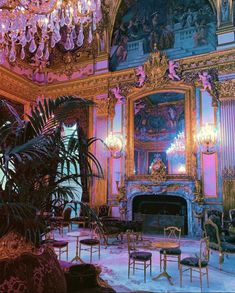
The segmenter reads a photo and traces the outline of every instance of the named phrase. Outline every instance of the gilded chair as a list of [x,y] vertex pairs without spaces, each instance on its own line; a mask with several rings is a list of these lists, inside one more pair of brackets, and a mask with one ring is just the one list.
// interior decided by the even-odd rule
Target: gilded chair
[[104,219],[104,218],[112,216],[111,215],[111,207],[109,205],[105,204],[98,207],[98,216],[100,219]]
[[232,224],[233,222],[235,225],[235,209],[230,209],[229,212],[229,218]]
[[59,224],[60,230],[62,236],[63,238],[64,232],[64,228],[68,227],[68,231],[70,231],[71,223],[71,215],[72,209],[69,207],[67,207],[63,212],[62,220],[61,220]]
[[217,224],[220,231],[221,229],[221,232],[224,227],[224,215],[223,211],[216,209],[205,209],[205,222],[211,219],[213,221],[214,218],[217,218]]
[[100,240],[95,238],[86,238],[88,239],[83,239],[79,241],[79,257],[81,257],[81,252],[84,251],[88,251],[89,253],[89,257],[90,263],[92,262],[92,258],[94,253],[98,252],[98,256],[100,260],[100,249],[101,247]]
[[81,225],[84,229],[85,228],[89,221],[89,218],[87,214],[87,209],[86,204],[82,204],[84,205],[80,205],[80,213],[78,217],[75,217],[71,219],[71,227],[73,223],[74,224],[75,224],[79,226]]
[[208,221],[204,223],[204,232],[206,237],[208,237],[209,241],[209,246],[211,250],[214,250],[218,252],[219,254],[219,265],[220,271],[222,268],[222,264],[224,261],[224,254],[228,256],[228,254],[235,254],[235,245],[232,244],[226,241],[223,241],[223,239],[221,239],[221,235],[218,226],[212,220],[208,220]]
[[[144,281],[146,284],[146,272],[148,267],[150,267],[150,277],[152,273],[152,253],[144,251],[138,251],[136,247],[136,235],[130,231],[127,232],[128,252],[128,279],[130,276],[130,271],[132,268],[134,274],[136,269],[143,270],[144,270]],[[142,268],[138,267],[137,269],[136,266],[136,265],[144,267]]]
[[[190,282],[192,282],[192,272],[194,271],[198,273],[199,273],[200,282],[200,286],[202,290],[202,278],[205,274],[206,275],[207,283],[207,287],[209,287],[208,263],[209,261],[209,243],[208,238],[202,238],[200,242],[200,250],[199,255],[195,254],[195,255],[196,256],[183,258],[180,262],[180,287],[182,287],[182,280],[183,272],[188,271],[190,271]],[[184,271],[183,267],[185,267]]]
[[164,260],[164,255],[166,259],[166,261],[174,262],[178,262],[178,269],[180,265],[181,253],[180,245],[181,233],[181,228],[171,226],[169,227],[164,228],[164,240],[168,242],[176,242],[178,243],[178,247],[174,248],[170,248],[162,249],[160,251],[160,272],[162,269],[162,263]]

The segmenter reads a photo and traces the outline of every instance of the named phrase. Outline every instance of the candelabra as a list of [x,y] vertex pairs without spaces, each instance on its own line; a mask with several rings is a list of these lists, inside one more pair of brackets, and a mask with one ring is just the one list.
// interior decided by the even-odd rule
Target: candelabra
[[213,125],[207,124],[204,126],[202,126],[196,136],[196,142],[200,145],[205,148],[207,154],[208,153],[212,153],[214,152],[213,149],[217,142],[218,134],[216,129]]
[[118,134],[111,132],[105,140],[105,143],[108,148],[110,152],[112,157],[115,158],[120,158],[122,156],[124,147],[124,140],[121,134]]

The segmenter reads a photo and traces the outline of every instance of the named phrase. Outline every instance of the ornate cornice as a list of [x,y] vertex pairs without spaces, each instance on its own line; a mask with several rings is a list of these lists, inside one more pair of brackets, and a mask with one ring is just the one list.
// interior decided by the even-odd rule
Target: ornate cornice
[[[12,72],[5,68],[0,66],[0,76],[1,80],[0,89],[1,90],[27,101],[34,101],[39,95],[43,95],[46,97],[55,97],[65,95],[78,95],[86,98],[95,99],[95,97],[101,94],[108,93],[109,89],[118,85],[126,85],[130,86],[136,83],[136,78],[135,69],[133,68],[123,70],[114,72],[109,72],[97,75],[93,75],[86,78],[68,81],[55,84],[42,85],[38,85]],[[216,69],[219,75],[229,74],[235,72],[235,49],[232,49],[224,51],[219,51],[201,55],[189,57],[177,60],[180,65],[180,70],[182,75],[194,75],[204,70],[209,70]],[[234,95],[234,87],[228,82],[221,82],[221,96],[228,96],[229,90]]]
[[235,79],[231,79],[233,80],[228,80],[221,82],[220,87],[220,98],[221,100],[230,98],[235,99]]
[[26,102],[30,102],[34,100],[35,96],[35,91],[38,87],[38,86],[22,77],[16,74],[1,66],[0,67],[0,89],[3,94],[4,92],[10,96],[14,97],[15,96],[17,97],[20,102],[20,99],[22,103]]

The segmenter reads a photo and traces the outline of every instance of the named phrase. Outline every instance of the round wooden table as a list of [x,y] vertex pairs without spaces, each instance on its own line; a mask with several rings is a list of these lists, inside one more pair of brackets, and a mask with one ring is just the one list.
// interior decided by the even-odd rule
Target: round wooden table
[[[159,240],[152,244],[155,248],[160,249],[162,249],[177,248],[179,247],[179,243],[178,242],[163,240]],[[158,275],[157,276],[152,278],[152,279],[156,281],[157,280],[162,277],[166,277],[170,284],[173,285],[173,283],[171,279],[171,277],[167,272],[166,270],[167,264],[166,252],[164,250],[163,255],[164,255],[163,264],[163,272]]]
[[81,237],[85,237],[89,236],[89,233],[84,231],[73,231],[75,232],[71,232],[67,233],[67,236],[72,237],[76,237],[76,252],[75,257],[70,261],[72,262],[77,261],[81,261],[79,262],[84,263],[82,259],[79,256],[79,252],[78,254],[79,248],[79,238]]

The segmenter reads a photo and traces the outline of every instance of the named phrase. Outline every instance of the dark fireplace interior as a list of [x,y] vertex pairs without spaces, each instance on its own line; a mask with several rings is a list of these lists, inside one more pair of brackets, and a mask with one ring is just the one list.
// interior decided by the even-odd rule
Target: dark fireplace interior
[[177,196],[163,195],[142,195],[136,196],[133,200],[133,207],[132,211],[133,215],[133,219],[138,220],[143,220],[143,228],[144,232],[149,233],[163,233],[164,227],[171,226],[179,226],[182,230],[182,235],[187,235],[188,233],[187,208],[187,204],[185,199],[181,197]]

